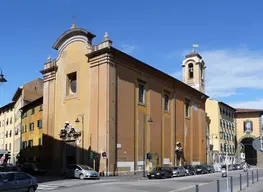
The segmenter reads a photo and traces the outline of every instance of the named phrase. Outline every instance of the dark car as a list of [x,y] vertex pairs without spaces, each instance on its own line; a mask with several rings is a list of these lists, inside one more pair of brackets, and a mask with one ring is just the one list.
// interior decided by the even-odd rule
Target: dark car
[[238,170],[238,168],[237,164],[233,164],[232,167],[233,170]]
[[236,164],[236,170],[242,170],[243,167],[239,164]]
[[24,172],[29,173],[27,174],[38,175],[44,175],[46,173],[46,169],[39,168],[41,167],[36,163],[24,163],[22,166],[21,170]]
[[11,191],[9,192],[22,191],[34,192],[36,191],[38,186],[36,178],[28,174],[21,172],[1,172],[0,175],[0,191]]
[[19,167],[18,167],[14,165],[11,165],[7,164],[9,165],[0,165],[0,172],[5,172],[16,171],[20,171]]
[[215,173],[215,170],[213,165],[204,165],[210,174],[211,173]]
[[160,179],[171,178],[173,175],[172,169],[168,167],[157,167],[155,168],[150,172],[147,174],[148,179],[155,179],[153,178]]
[[195,175],[195,170],[194,166],[190,165],[185,165],[184,168],[185,168],[188,175]]
[[207,169],[204,165],[197,165],[196,164],[195,169],[196,174],[205,174],[209,173]]

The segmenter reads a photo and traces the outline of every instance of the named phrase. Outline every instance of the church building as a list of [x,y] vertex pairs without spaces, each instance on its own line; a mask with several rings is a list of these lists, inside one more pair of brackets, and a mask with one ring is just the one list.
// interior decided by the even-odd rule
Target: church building
[[[74,25],[70,29],[62,34],[54,43],[53,48],[58,51],[58,56],[53,60],[49,57],[42,72],[44,80],[43,107],[43,128],[43,146],[47,145],[50,153],[46,156],[54,171],[59,172],[69,164],[83,164],[91,166],[97,170],[111,175],[124,173],[136,173],[150,167],[166,165],[170,166],[184,162],[190,164],[206,163],[206,124],[205,103],[208,96],[204,94],[205,86],[204,82],[205,74],[205,64],[200,55],[194,51],[188,54],[183,62],[183,82],[178,80],[123,52],[112,46],[113,43],[106,32],[100,44],[94,45],[92,41],[97,35]],[[180,144],[182,155],[177,154],[176,149]],[[152,159],[146,160],[146,153],[151,154]]]

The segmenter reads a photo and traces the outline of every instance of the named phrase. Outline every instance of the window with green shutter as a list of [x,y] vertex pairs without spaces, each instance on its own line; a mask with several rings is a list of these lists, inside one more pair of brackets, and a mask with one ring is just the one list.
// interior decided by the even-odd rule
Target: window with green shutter
[[34,122],[33,122],[31,123],[30,124],[30,131],[34,131]]
[[38,120],[38,128],[41,129],[42,127],[42,120]]
[[39,146],[42,145],[42,138],[40,137],[38,141],[38,144]]

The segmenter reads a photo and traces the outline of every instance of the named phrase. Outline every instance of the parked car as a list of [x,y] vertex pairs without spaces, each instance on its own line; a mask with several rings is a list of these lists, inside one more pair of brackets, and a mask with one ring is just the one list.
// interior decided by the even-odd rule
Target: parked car
[[243,167],[239,164],[236,164],[236,166],[237,170],[241,170],[242,168]]
[[16,171],[20,171],[20,168],[14,165],[7,164],[9,165],[0,165],[0,172],[5,172]]
[[207,174],[208,172],[207,168],[205,166],[201,165],[197,165],[196,164],[195,169],[196,174]]
[[1,172],[0,175],[0,191],[7,191],[12,192],[16,191],[23,192],[34,192],[37,190],[38,186],[36,178],[26,173],[20,172]]
[[187,175],[195,175],[195,170],[194,166],[190,165],[185,165],[184,167],[186,171]]
[[157,167],[155,168],[147,174],[148,179],[155,179],[153,178],[160,179],[171,178],[173,175],[173,173],[170,167]]
[[186,176],[187,176],[187,173],[184,167],[182,166],[175,166],[177,167],[173,167],[172,173],[173,171],[173,177]]
[[237,164],[233,164],[232,167],[233,170],[238,170],[238,165]]
[[64,173],[64,176],[67,178],[78,178],[82,180],[87,178],[92,179],[99,179],[99,174],[94,170],[90,167],[85,165],[81,165],[71,164],[72,165],[68,165]]
[[215,173],[215,170],[213,165],[207,165],[207,167],[206,167],[209,173]]
[[24,163],[21,168],[22,171],[32,175],[44,175],[46,173],[46,169],[44,169],[40,168],[39,164],[35,163]]

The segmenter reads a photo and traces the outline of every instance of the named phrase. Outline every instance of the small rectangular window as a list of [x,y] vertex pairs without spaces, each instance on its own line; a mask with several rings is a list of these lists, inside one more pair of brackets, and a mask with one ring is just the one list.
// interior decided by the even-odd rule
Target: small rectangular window
[[43,105],[41,103],[39,111],[42,111],[43,109]]
[[27,141],[23,141],[22,144],[22,149],[26,149],[27,147]]
[[42,126],[42,120],[38,120],[38,128],[40,128],[41,130]]
[[42,145],[42,138],[40,137],[38,141],[38,144],[39,146]]
[[35,113],[35,109],[34,106],[31,110],[31,114],[34,114]]
[[33,146],[33,140],[29,140],[28,143],[28,147],[32,148]]
[[186,99],[185,102],[185,117],[189,118],[190,116],[190,100]]
[[146,88],[145,83],[139,82],[138,87],[138,100],[140,104],[145,104],[146,102]]
[[164,111],[169,111],[169,96],[166,92],[166,94],[164,94]]
[[34,122],[30,123],[30,131],[34,131],[34,123],[32,123]]
[[67,74],[67,83],[66,87],[67,85],[66,89],[67,87],[66,92],[67,90],[66,94],[69,95],[76,94],[77,90],[77,72],[72,72],[74,73]]
[[9,143],[9,149],[11,152],[11,143]]

